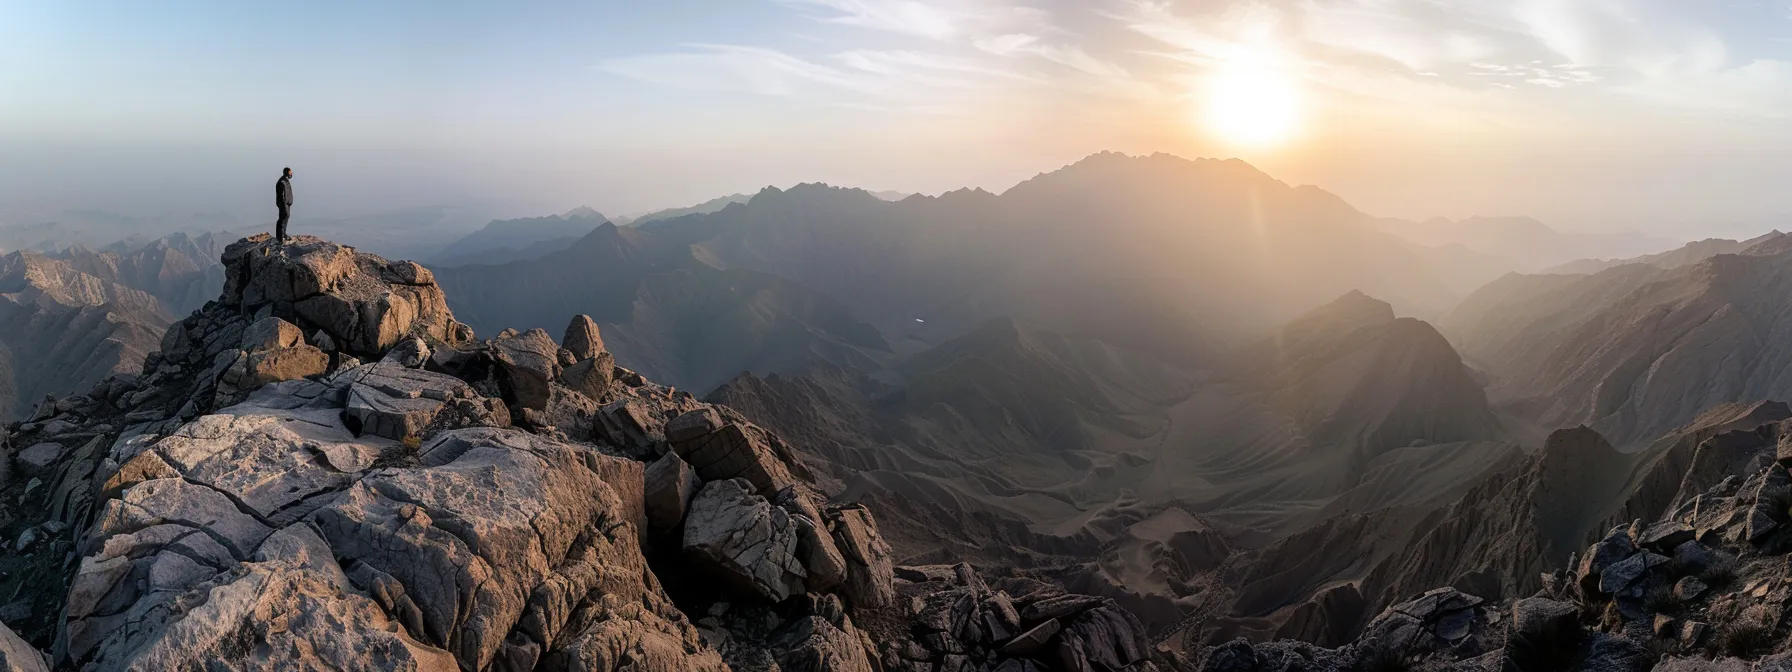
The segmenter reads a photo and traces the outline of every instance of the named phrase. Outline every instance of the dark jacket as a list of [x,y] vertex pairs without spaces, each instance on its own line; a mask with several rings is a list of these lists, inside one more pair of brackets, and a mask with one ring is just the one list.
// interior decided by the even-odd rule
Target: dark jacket
[[282,207],[287,207],[292,205],[293,201],[293,194],[289,176],[282,175],[276,183],[276,205]]

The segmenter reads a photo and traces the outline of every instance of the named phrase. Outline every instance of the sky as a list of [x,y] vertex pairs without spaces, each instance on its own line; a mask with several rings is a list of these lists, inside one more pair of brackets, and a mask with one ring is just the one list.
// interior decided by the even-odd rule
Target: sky
[[727,194],[808,181],[930,194],[971,185],[997,191],[1100,150],[1241,158],[1290,183],[1321,185],[1370,214],[1407,217],[1531,214],[1564,228],[1661,230],[1692,239],[1778,223],[1792,205],[1792,0],[1298,0],[1263,2],[1200,0],[691,0],[551,2],[119,2],[0,0],[0,223],[70,208],[95,208],[141,216],[176,211],[262,211],[279,167],[295,168],[301,213],[336,215],[388,208],[477,202],[525,216],[589,205],[612,215],[690,204]]

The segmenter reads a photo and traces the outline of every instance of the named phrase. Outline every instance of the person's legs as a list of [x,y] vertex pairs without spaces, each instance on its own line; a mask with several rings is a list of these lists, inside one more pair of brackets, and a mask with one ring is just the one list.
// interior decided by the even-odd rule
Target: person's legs
[[290,206],[283,206],[279,208],[279,214],[276,227],[276,241],[283,244],[287,237],[286,231],[290,213]]

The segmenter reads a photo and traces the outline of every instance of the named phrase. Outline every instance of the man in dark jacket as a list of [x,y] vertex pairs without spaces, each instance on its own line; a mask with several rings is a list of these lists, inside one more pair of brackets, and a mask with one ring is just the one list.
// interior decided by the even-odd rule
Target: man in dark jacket
[[277,242],[283,245],[287,237],[286,231],[293,199],[293,195],[291,183],[292,169],[288,167],[283,169],[282,175],[276,183],[276,203],[278,210],[278,219],[275,232]]

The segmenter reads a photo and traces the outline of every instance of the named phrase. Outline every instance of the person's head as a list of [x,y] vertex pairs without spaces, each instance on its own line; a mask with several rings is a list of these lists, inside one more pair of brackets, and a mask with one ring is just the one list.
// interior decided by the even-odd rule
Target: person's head
[[291,177],[293,174],[293,170],[289,167],[283,168],[283,176],[287,177]]

